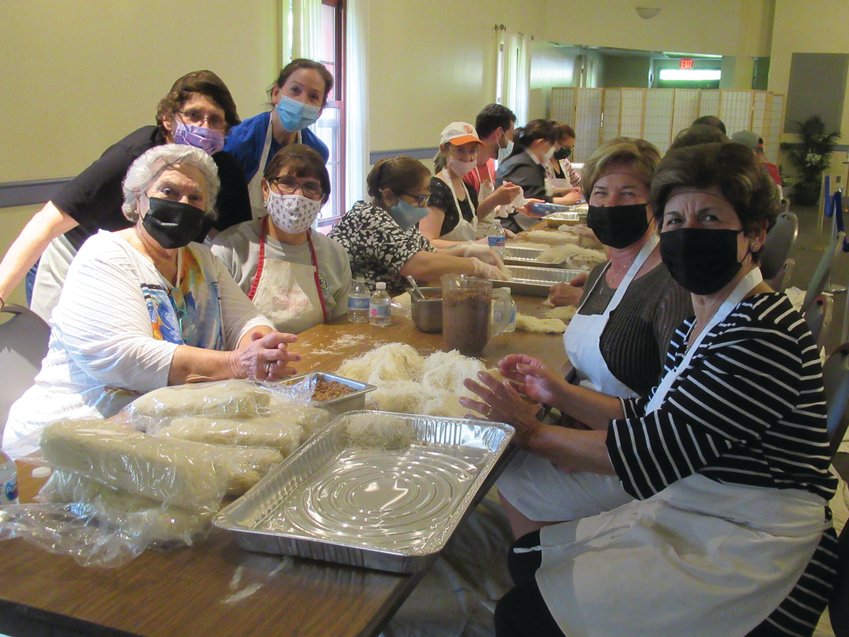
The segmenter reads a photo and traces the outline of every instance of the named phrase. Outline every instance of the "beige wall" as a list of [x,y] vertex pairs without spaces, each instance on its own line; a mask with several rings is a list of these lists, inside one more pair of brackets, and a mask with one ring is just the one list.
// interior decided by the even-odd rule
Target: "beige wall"
[[438,146],[440,131],[452,120],[472,121],[482,106],[494,101],[496,68],[495,41],[495,24],[503,24],[512,31],[535,35],[543,30],[545,0],[481,0],[477,2],[459,2],[455,0],[431,0],[424,2],[405,0],[369,0],[368,76],[370,151],[380,151]]

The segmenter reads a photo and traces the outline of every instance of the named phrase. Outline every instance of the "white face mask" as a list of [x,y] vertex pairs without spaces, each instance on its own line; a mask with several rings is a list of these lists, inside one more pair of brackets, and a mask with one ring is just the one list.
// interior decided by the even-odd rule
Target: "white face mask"
[[460,177],[464,177],[468,173],[475,168],[477,164],[474,160],[466,162],[460,160],[449,156],[446,163],[450,170]]
[[307,231],[312,225],[319,213],[322,205],[321,201],[310,199],[298,194],[283,195],[270,191],[266,204],[269,214],[274,225],[283,231],[292,234],[296,234]]
[[507,159],[512,153],[514,144],[513,140],[509,140],[506,147],[498,149],[498,161],[501,162]]

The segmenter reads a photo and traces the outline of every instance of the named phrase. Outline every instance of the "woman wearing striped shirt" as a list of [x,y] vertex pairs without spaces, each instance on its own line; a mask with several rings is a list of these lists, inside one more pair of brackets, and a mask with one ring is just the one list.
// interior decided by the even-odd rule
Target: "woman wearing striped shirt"
[[[738,144],[707,144],[671,151],[662,162],[652,183],[651,201],[661,232],[661,254],[673,277],[692,293],[695,316],[683,323],[671,341],[663,377],[648,400],[614,398],[566,383],[539,361],[520,355],[506,357],[499,365],[506,382],[481,374],[482,384],[466,383],[482,400],[465,400],[466,406],[517,426],[518,444],[569,470],[616,474],[636,500],[605,514],[550,526],[518,539],[509,559],[516,587],[501,600],[496,612],[497,635],[751,635],[810,635],[830,593],[836,542],[826,504],[836,485],[830,474],[821,368],[816,345],[803,320],[784,297],[763,284],[756,258],[777,208],[774,188],[750,149]],[[521,394],[556,406],[589,427],[585,431],[541,424]]]

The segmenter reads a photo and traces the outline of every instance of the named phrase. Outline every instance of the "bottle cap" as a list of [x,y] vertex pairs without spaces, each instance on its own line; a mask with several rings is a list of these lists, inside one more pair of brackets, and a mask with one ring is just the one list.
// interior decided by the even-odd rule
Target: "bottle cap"
[[376,285],[376,289],[379,290],[385,290],[386,288],[386,283],[384,282],[377,282]]

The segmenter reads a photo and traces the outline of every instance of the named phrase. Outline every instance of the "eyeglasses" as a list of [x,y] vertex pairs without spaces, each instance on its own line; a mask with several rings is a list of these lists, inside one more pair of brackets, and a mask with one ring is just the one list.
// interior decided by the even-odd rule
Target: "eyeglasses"
[[430,193],[421,195],[410,193],[402,193],[407,196],[412,197],[416,199],[418,207],[426,207],[429,202]]
[[205,124],[211,129],[222,130],[226,129],[226,120],[218,114],[210,114],[200,109],[195,108],[182,111],[178,111],[186,123],[198,126]]
[[299,189],[306,198],[318,200],[321,199],[324,193],[319,182],[315,181],[307,181],[301,182],[295,177],[285,175],[267,179],[271,186],[277,193],[286,195],[293,194]]

